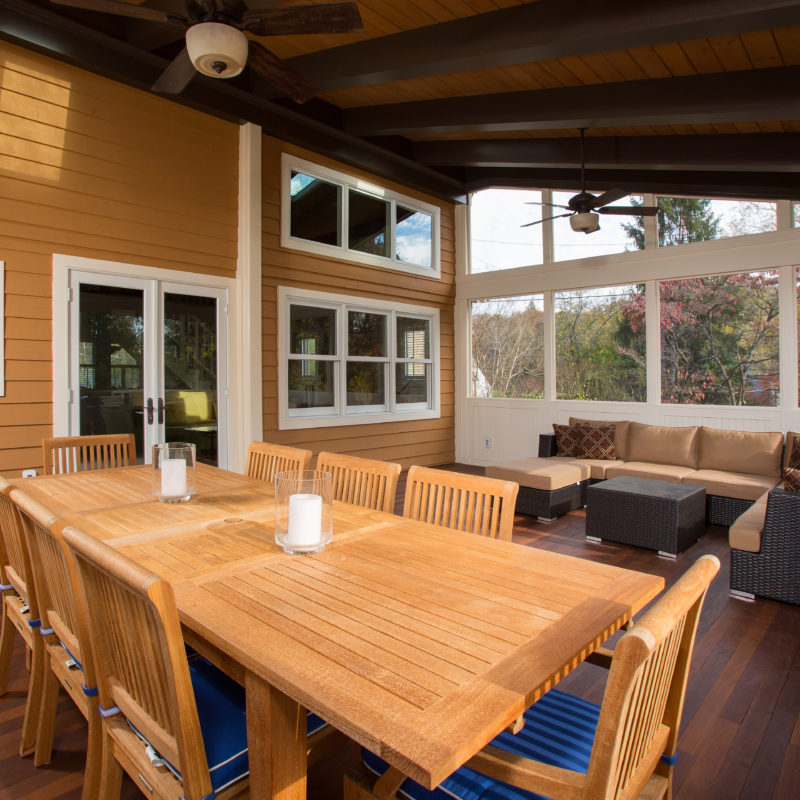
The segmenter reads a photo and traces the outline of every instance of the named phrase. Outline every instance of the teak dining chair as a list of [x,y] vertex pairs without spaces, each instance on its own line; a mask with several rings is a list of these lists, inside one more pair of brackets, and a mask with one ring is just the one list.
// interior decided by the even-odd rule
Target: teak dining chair
[[518,484],[514,482],[417,466],[411,466],[408,472],[403,512],[403,516],[412,519],[507,541],[511,541]]
[[401,466],[395,463],[327,452],[320,452],[317,459],[317,469],[329,472],[333,475],[333,495],[334,499],[360,506],[392,513],[394,508],[396,490]]
[[113,434],[86,436],[45,438],[42,442],[44,474],[59,474],[80,471],[136,465],[136,450],[134,433],[128,434]]
[[369,772],[352,770],[345,778],[344,800],[370,800],[403,796],[417,800],[450,800],[454,798],[493,797],[515,800],[530,797],[529,791],[556,800],[632,800],[639,797],[670,798],[682,709],[698,620],[707,588],[719,569],[719,559],[709,554],[700,558],[620,640],[615,649],[601,707],[553,688],[525,712],[525,727],[518,733],[503,732],[430,793],[367,751],[362,751]]
[[293,447],[263,442],[254,441],[249,444],[246,467],[246,476],[272,483],[276,472],[291,470],[307,470],[312,457],[312,451]]
[[34,755],[35,767],[50,763],[56,720],[59,686],[63,687],[88,722],[88,743],[82,795],[83,800],[95,800],[98,796],[101,749],[101,731],[96,699],[97,691],[88,633],[86,610],[80,593],[75,565],[60,536],[65,523],[59,520],[48,510],[19,489],[13,489],[10,496],[17,507],[31,558],[41,619],[39,631],[44,641],[43,656],[41,664],[43,688]]
[[0,640],[0,695],[6,694],[7,689],[14,631],[20,634],[30,655],[30,676],[20,744],[20,756],[26,756],[34,751],[41,705],[43,644],[39,631],[41,625],[35,584],[30,555],[17,508],[9,496],[13,488],[9,482],[0,477],[0,521],[3,542],[2,555],[5,578],[2,586],[3,594],[3,622]]

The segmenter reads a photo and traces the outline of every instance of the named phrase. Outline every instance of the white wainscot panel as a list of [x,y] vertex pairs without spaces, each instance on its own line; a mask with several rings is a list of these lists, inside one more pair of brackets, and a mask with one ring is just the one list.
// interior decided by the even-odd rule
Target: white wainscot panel
[[772,414],[755,417],[725,410],[724,414],[694,413],[689,413],[664,414],[664,425],[673,426],[702,426],[720,429],[730,430],[768,431],[781,429],[781,421],[777,411]]
[[[538,436],[536,414],[531,413],[530,408],[516,408],[493,403],[490,405],[473,407],[472,451],[474,463],[482,465],[493,464],[515,459],[538,455]],[[485,447],[487,438],[491,439],[491,447]]]

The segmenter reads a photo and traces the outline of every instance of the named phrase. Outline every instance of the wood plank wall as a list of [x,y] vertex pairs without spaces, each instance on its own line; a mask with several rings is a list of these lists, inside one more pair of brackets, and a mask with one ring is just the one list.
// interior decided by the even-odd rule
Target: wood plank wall
[[[406,466],[413,464],[436,465],[454,461],[454,339],[453,318],[455,291],[454,206],[351,167],[343,165],[265,135],[263,139],[262,260],[264,385],[263,406],[264,439],[310,449],[315,453],[326,450],[398,462]],[[441,417],[437,419],[278,431],[277,287],[282,285],[353,296],[435,307],[440,310],[440,351]],[[280,180],[282,151],[438,206],[441,210],[441,279],[416,276],[397,271],[280,248]]]
[[6,392],[0,399],[0,473],[17,476],[23,468],[41,468],[40,441],[52,431],[51,312],[52,255],[57,253],[229,277],[235,276],[237,252],[238,126],[16,47],[0,42],[0,259],[6,263]]

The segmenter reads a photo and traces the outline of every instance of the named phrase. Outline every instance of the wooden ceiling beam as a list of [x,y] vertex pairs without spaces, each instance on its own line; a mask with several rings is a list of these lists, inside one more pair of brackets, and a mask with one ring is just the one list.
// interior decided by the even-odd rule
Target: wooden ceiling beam
[[377,136],[472,131],[514,131],[604,127],[718,123],[800,119],[800,66],[635,81],[409,102],[352,108],[342,111],[345,129],[359,135]]
[[450,73],[503,66],[682,41],[732,35],[800,24],[800,2],[793,0],[660,0],[656,3],[625,0],[539,0],[535,2],[471,16],[296,57],[288,63],[323,91],[342,89]]
[[[777,171],[800,172],[800,133],[784,133],[662,136],[587,137],[585,148],[587,169],[691,170],[698,169],[713,171]],[[578,138],[562,138],[546,139],[490,139],[415,142],[413,148],[414,160],[436,166],[574,168],[580,164],[580,148]]]

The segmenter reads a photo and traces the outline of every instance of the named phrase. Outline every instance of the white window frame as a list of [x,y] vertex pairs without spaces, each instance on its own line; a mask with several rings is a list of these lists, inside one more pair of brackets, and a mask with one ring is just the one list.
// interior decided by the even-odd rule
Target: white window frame
[[[278,290],[278,376],[279,430],[294,429],[431,419],[440,417],[440,313],[437,307],[416,306],[352,296],[338,295],[281,286]],[[317,360],[333,361],[334,365],[333,383],[335,402],[333,407],[305,409],[288,409],[288,361],[298,356],[290,354],[290,308],[292,304],[337,309],[335,355],[316,356]],[[386,358],[350,357],[348,353],[348,321],[347,312],[352,310],[385,315],[387,319],[387,354]],[[346,365],[349,360],[385,363],[385,406],[347,406]],[[398,359],[396,344],[396,317],[408,317],[427,320],[430,327],[430,350],[428,359]],[[395,397],[395,366],[399,363],[423,363],[429,366],[428,403],[398,404]]]
[[[282,157],[281,195],[281,247],[321,255],[437,279],[441,279],[440,248],[440,211],[438,207],[334,170],[317,165],[283,152]],[[291,171],[301,172],[337,185],[340,189],[339,226],[343,242],[339,245],[330,245],[291,236]],[[372,196],[389,204],[390,224],[388,228],[387,257],[365,253],[348,248],[347,241],[349,229],[349,207],[348,196],[351,189],[363,194]],[[431,219],[431,267],[417,265],[399,260],[395,257],[396,219],[396,209],[397,205],[429,215]]]

